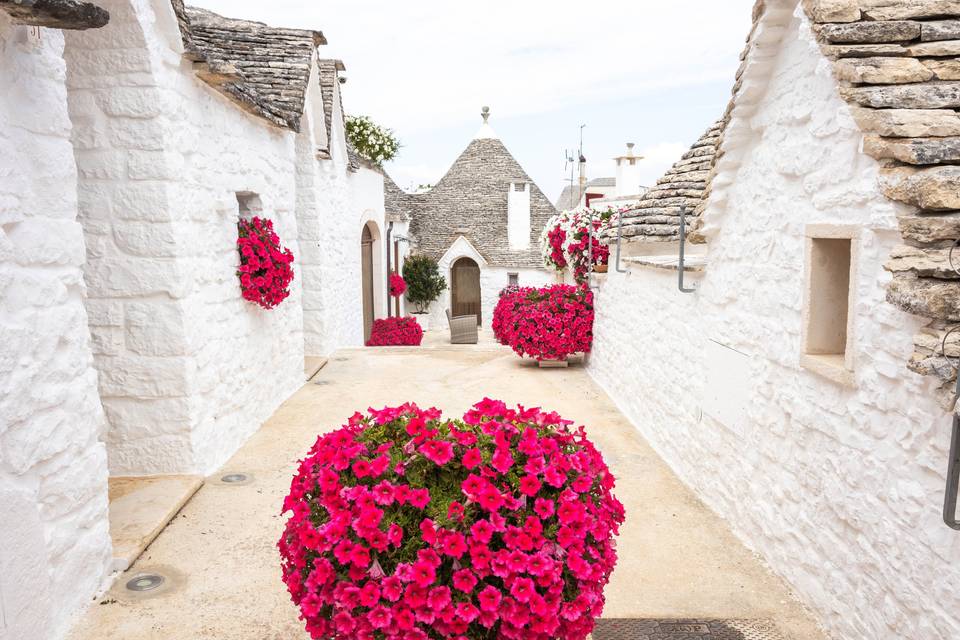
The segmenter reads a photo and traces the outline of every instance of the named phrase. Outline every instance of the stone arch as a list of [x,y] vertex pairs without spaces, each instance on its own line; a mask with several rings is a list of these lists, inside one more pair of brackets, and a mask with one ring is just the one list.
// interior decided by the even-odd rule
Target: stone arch
[[481,294],[480,265],[472,258],[465,255],[456,259],[450,267],[451,312],[454,317],[469,315],[476,315],[478,325],[482,323],[482,301]]
[[361,229],[360,245],[361,289],[362,313],[365,342],[368,338],[373,319],[384,316],[383,308],[385,303],[383,297],[385,292],[384,271],[383,241],[379,225],[366,214]]

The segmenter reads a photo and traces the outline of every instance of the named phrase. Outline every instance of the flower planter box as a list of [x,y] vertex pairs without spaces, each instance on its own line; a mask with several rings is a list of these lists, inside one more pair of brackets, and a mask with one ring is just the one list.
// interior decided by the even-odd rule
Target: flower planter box
[[430,318],[430,313],[418,313],[414,312],[411,315],[418,323],[423,331],[425,332],[431,329]]
[[540,360],[538,363],[539,368],[544,368],[548,369],[553,368],[566,368],[570,365],[567,359],[562,360]]

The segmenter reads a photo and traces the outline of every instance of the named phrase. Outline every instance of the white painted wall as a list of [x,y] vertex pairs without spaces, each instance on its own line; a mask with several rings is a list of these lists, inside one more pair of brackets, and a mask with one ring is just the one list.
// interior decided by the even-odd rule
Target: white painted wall
[[[111,472],[120,475],[211,471],[219,467],[302,382],[303,351],[300,253],[295,215],[297,171],[294,134],[245,113],[194,76],[190,62],[183,60],[173,7],[165,0],[108,0],[101,4],[112,13],[110,24],[103,29],[69,34],[67,51],[69,98],[80,178],[80,216],[89,248],[85,274],[100,387],[110,424],[107,440]],[[270,312],[242,300],[236,275],[237,191],[258,193],[282,240],[297,256],[290,298]]]
[[[741,123],[725,158],[741,157],[743,165],[722,176],[727,192],[712,199],[707,212],[708,270],[694,295],[677,292],[676,273],[633,267],[626,276],[611,271],[597,298],[596,338],[588,369],[675,471],[790,583],[819,616],[834,638],[960,638],[960,537],[940,522],[950,422],[938,407],[930,382],[906,370],[919,321],[884,302],[884,260],[897,242],[895,207],[877,189],[878,164],[860,152],[861,136],[804,19],[794,17],[778,40],[783,47],[768,79],[747,77],[749,86],[768,86],[757,115]],[[862,228],[855,311],[855,389],[842,387],[800,367],[805,225],[811,223],[860,224]]]
[[12,26],[5,13],[0,12],[0,175],[0,638],[12,640],[47,640],[62,637],[72,617],[103,585],[112,558],[107,519],[107,469],[105,447],[99,439],[105,422],[97,391],[97,375],[93,367],[87,318],[82,302],[84,287],[80,268],[84,258],[83,237],[77,218],[76,180],[64,83],[63,37],[60,31]]
[[508,245],[511,250],[528,250],[530,245],[531,228],[530,205],[531,185],[527,183],[510,183],[508,194]]

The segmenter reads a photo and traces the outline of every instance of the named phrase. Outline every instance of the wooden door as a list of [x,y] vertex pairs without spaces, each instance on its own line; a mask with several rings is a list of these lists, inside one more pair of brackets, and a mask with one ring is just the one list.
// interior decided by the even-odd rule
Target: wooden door
[[480,269],[476,262],[469,258],[464,257],[457,260],[452,267],[451,276],[452,283],[451,290],[453,316],[473,315],[477,316],[478,325],[481,324],[481,302]]
[[370,338],[374,316],[373,260],[373,237],[368,227],[364,225],[361,241],[362,299],[364,335],[364,343]]

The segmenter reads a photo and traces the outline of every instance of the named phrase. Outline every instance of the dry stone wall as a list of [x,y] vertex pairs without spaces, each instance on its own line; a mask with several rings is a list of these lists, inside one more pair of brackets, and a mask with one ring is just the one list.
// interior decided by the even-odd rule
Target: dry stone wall
[[956,358],[960,356],[960,334],[949,330],[960,321],[960,254],[951,267],[950,248],[960,241],[957,218],[960,213],[960,180],[955,165],[960,159],[960,83],[960,3],[950,0],[808,0],[804,3],[815,25],[824,54],[832,59],[836,77],[843,85],[842,93],[866,135],[864,150],[882,163],[881,188],[894,201],[908,205],[900,211],[900,228],[904,243],[894,251],[886,267],[895,275],[888,289],[888,300],[902,309],[932,320],[915,338],[916,350],[909,362],[911,370],[940,379],[943,405],[953,406],[955,392]]
[[0,604],[2,619],[0,634],[12,638],[58,638],[64,634],[72,616],[101,588],[111,565],[111,550],[107,521],[107,467],[105,447],[99,439],[106,421],[99,401],[83,296],[84,240],[77,220],[76,173],[71,147],[63,57],[64,40],[61,32],[13,26],[6,14],[0,13],[0,158],[0,420]]
[[[959,568],[950,561],[960,553],[960,538],[940,522],[951,418],[938,405],[934,381],[906,370],[915,331],[924,322],[884,302],[889,275],[883,265],[900,240],[896,205],[879,190],[880,165],[860,151],[863,134],[840,95],[829,62],[823,58],[808,21],[789,10],[771,13],[757,33],[779,51],[746,71],[743,83],[756,107],[749,116],[734,108],[717,179],[724,183],[722,200],[711,198],[704,213],[708,238],[707,270],[695,295],[677,292],[676,273],[632,267],[629,275],[610,273],[597,298],[596,340],[589,371],[686,483],[731,524],[738,535],[792,585],[835,638],[923,638],[948,640],[960,636]],[[805,227],[813,223],[855,225],[861,229],[853,340],[855,388],[841,386],[800,367]]]

